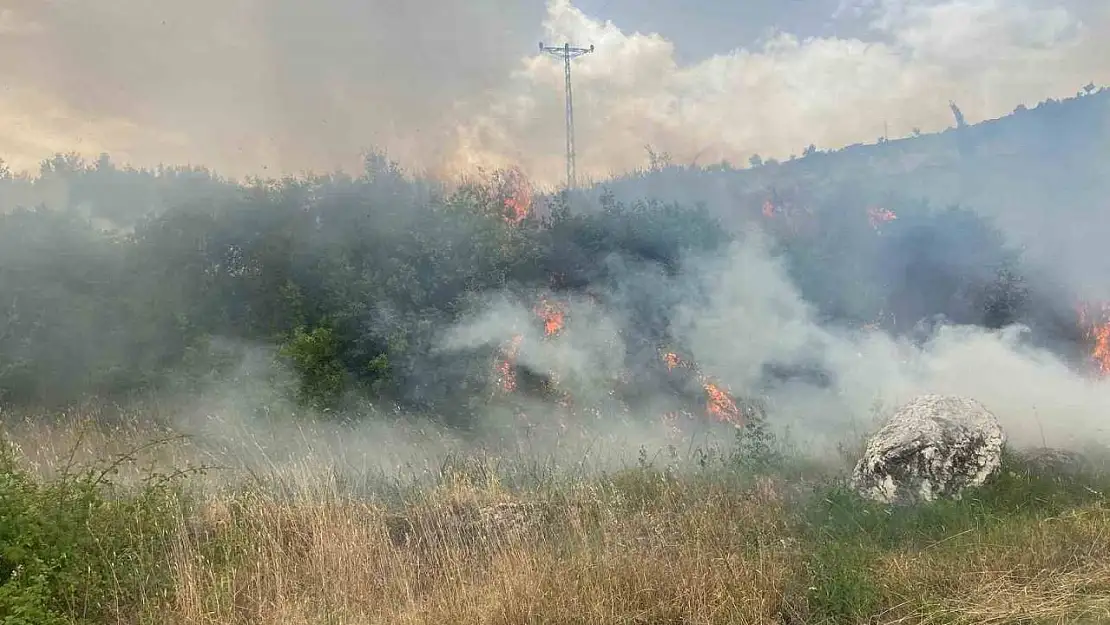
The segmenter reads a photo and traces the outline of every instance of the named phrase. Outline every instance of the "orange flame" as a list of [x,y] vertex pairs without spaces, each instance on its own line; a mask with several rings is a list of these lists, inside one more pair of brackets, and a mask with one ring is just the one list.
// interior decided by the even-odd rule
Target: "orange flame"
[[688,368],[694,371],[707,397],[706,410],[709,415],[719,421],[732,424],[737,427],[742,427],[745,422],[744,417],[733,399],[728,392],[724,390],[707,376],[697,371],[695,367],[683,360],[676,354],[672,352],[666,352],[661,356],[670,371],[678,367]]
[[540,302],[534,307],[534,312],[543,319],[545,336],[550,337],[559,333],[564,328],[566,311],[563,305],[559,303],[553,303],[546,298],[541,298]]
[[776,196],[765,200],[762,205],[761,211],[764,218],[777,221],[776,227],[795,236],[812,234],[817,225],[813,217],[812,209],[803,203]]
[[[505,393],[511,393],[517,390],[516,362],[523,339],[523,334],[516,333],[501,349],[494,366],[494,372],[498,387]],[[545,336],[550,337],[556,335],[563,329],[565,318],[565,309],[561,303],[551,301],[542,297],[534,308],[534,312],[543,320]],[[558,382],[556,374],[552,373],[551,383],[557,386]]]
[[502,347],[501,351],[501,355],[496,364],[495,369],[498,385],[501,390],[507,393],[511,393],[515,391],[517,387],[517,381],[515,369],[515,365],[519,350],[523,337],[521,334],[515,334],[510,340],[506,346]]
[[501,180],[505,194],[504,205],[508,212],[506,219],[511,223],[519,223],[525,219],[531,210],[533,200],[531,187],[524,175],[517,167],[503,172]]
[[1091,307],[1087,304],[1081,304],[1078,309],[1079,321],[1085,332],[1086,337],[1092,344],[1090,356],[1100,375],[1105,376],[1110,375],[1110,304],[1104,303],[1099,306],[1097,313],[1092,314]]
[[1110,323],[1103,323],[1093,330],[1093,338],[1095,345],[1092,351],[1092,358],[1096,361],[1101,375],[1110,375]]
[[719,421],[733,424],[739,427],[743,425],[743,419],[733,399],[724,391],[712,382],[703,379],[703,387],[707,394],[707,412]]
[[888,209],[877,207],[867,208],[868,220],[872,228],[877,231],[880,230],[881,225],[897,219],[896,213]]

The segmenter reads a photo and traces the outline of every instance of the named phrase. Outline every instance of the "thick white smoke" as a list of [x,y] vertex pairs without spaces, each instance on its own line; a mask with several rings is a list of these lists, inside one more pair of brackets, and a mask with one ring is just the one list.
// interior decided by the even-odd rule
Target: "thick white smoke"
[[[792,282],[780,259],[773,256],[759,232],[749,232],[720,258],[690,261],[684,273],[666,281],[649,274],[660,301],[691,296],[688,285],[708,276],[708,299],[690,298],[690,304],[681,308],[672,330],[702,370],[738,395],[759,394],[770,400],[769,424],[781,431],[789,430],[792,441],[814,452],[852,443],[875,426],[875,419],[922,393],[956,394],[976,398],[998,415],[1013,445],[1024,447],[1046,445],[1070,448],[1109,441],[1103,420],[1110,411],[1110,383],[1082,375],[1048,351],[1027,345],[1022,327],[1014,326],[995,331],[969,326],[939,326],[921,345],[877,331],[831,329],[821,325]],[[545,343],[536,335],[525,336],[518,362],[541,372],[562,372],[569,388],[589,392],[591,383],[602,387],[627,365],[618,358],[624,346],[617,331],[623,311],[619,293],[607,299],[615,305],[603,313],[588,302],[570,302],[567,332],[559,341]],[[445,333],[445,350],[503,344],[515,333],[527,333],[532,311],[499,298],[478,316]],[[795,380],[772,388],[760,385],[765,364],[812,363],[830,374],[830,386]],[[664,414],[667,391],[660,390],[657,414],[643,416],[649,421]],[[621,281],[641,279],[643,269],[632,269]]]

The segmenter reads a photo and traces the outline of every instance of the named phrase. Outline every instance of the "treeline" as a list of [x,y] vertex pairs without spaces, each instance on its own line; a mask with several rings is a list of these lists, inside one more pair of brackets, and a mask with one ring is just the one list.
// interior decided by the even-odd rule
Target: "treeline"
[[[659,365],[655,350],[674,341],[668,328],[679,299],[650,282],[629,280],[630,268],[674,276],[693,257],[718,255],[740,237],[738,226],[757,219],[772,235],[796,283],[829,324],[879,323],[896,332],[910,332],[915,321],[940,313],[957,322],[1000,326],[1025,316],[1031,301],[1019,254],[974,212],[893,201],[888,219],[842,196],[816,207],[738,207],[735,220],[714,219],[704,207],[645,201],[621,203],[608,196],[596,205],[576,206],[565,195],[532,199],[518,176],[506,171],[450,189],[406,176],[394,163],[372,156],[358,177],[335,175],[236,185],[209,178],[145,175],[133,188],[146,199],[128,198],[128,181],[141,177],[103,160],[92,164],[70,161],[50,174],[80,180],[85,197],[60,210],[25,206],[0,215],[0,403],[54,405],[92,396],[113,397],[198,384],[235,364],[222,342],[275,346],[278,359],[298,376],[294,392],[303,402],[332,407],[351,394],[440,415],[461,423],[481,410],[491,384],[498,345],[464,352],[439,350],[443,331],[481,308],[489,294],[505,294],[532,303],[538,293],[585,296],[603,306],[619,307],[627,369],[641,373]],[[143,213],[154,180],[164,205]]]

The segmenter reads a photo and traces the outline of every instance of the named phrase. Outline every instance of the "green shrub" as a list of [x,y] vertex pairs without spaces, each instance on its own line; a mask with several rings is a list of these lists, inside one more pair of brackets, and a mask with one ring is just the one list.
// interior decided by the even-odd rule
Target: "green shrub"
[[105,469],[64,474],[47,482],[39,481],[20,467],[6,442],[0,439],[0,625],[38,625],[58,623],[99,623],[135,617],[141,607],[160,604],[170,597],[171,581],[168,567],[170,543],[182,518],[179,495],[172,487],[172,481],[149,482],[132,493],[124,493],[108,479],[119,465],[114,463]]
[[300,402],[320,408],[333,406],[347,384],[346,370],[340,358],[340,342],[334,331],[330,327],[322,326],[307,330],[302,327],[295,330],[293,335],[282,347],[280,353],[291,360],[300,381],[300,386],[297,393]]

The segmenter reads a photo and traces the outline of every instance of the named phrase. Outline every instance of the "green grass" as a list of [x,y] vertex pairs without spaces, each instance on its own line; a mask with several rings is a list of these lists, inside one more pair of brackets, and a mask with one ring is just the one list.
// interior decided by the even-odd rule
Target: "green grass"
[[[919,610],[925,610],[931,593],[959,590],[943,578],[923,587],[914,583],[912,590],[924,593],[920,599],[909,589],[900,590],[884,579],[884,562],[893,557],[913,557],[922,565],[959,576],[963,567],[960,560],[987,544],[1023,549],[1022,541],[1031,539],[1031,529],[1055,525],[1063,538],[1071,528],[1067,516],[1083,513],[1101,523],[1107,520],[1104,494],[1110,491],[1110,477],[1101,473],[1070,473],[1040,468],[1012,451],[1006,449],[1001,469],[981,488],[969,492],[959,500],[943,500],[928,505],[893,508],[866,501],[842,485],[828,486],[803,507],[797,530],[814,549],[807,568],[812,590],[807,605],[820,622],[852,623],[866,621],[866,617],[899,607],[899,612],[916,603]],[[1075,542],[1076,556],[1052,564],[1062,567],[1078,564],[1090,554],[1080,554],[1081,542]],[[1075,541],[1085,540],[1084,531],[1076,531]],[[929,577],[929,570],[919,572],[922,578]],[[999,562],[1012,559],[1009,554]]]
[[[861,499],[845,487],[843,474],[823,472],[783,454],[696,454],[688,465],[652,461],[645,453],[638,465],[615,471],[580,471],[563,480],[552,463],[455,456],[419,486],[403,488],[381,476],[335,481],[327,471],[264,475],[216,488],[191,474],[120,478],[130,454],[78,470],[64,457],[47,477],[37,473],[6,445],[0,456],[0,625],[83,623],[643,623],[1015,623],[1110,622],[1110,511],[1104,497],[1110,478],[1094,465],[1077,474],[1040,466],[1008,451],[1001,470],[988,484],[957,501],[894,509]],[[328,481],[329,488],[293,488],[316,480]]]

